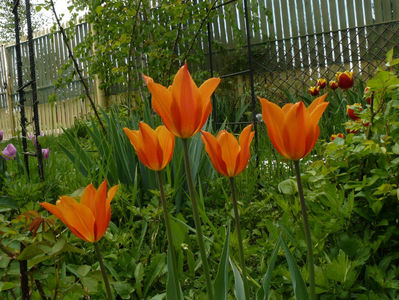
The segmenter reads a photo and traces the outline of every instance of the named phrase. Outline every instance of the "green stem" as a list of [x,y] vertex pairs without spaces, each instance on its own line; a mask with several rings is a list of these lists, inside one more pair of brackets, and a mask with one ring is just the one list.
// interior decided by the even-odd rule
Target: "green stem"
[[96,251],[97,256],[100,266],[100,267],[104,281],[105,286],[108,297],[109,300],[112,300],[113,298],[110,286],[106,272],[101,253],[97,242],[94,242],[94,247]]
[[189,159],[188,150],[188,139],[182,139],[184,152],[184,157],[185,169],[189,191],[190,197],[192,203],[192,207],[193,215],[199,247],[205,275],[206,279],[209,300],[214,300],[214,295],[212,283],[207,259],[204,244],[200,218],[199,214],[198,205],[196,198],[196,192],[194,187]]
[[299,197],[303,219],[304,227],[306,242],[308,250],[308,263],[310,282],[310,294],[311,300],[315,300],[315,284],[314,263],[313,248],[312,243],[310,229],[308,221],[307,211],[304,197],[302,184],[301,179],[300,171],[299,160],[294,161],[296,173],[297,182]]
[[167,234],[167,236],[169,244],[169,248],[171,252],[172,264],[174,275],[175,281],[174,279],[175,285],[176,293],[180,294],[180,291],[178,278],[177,259],[177,255],[176,255],[172,232],[170,224],[166,201],[165,192],[163,186],[161,172],[157,170],[156,174],[157,174],[160,192],[160,197],[162,205]]
[[241,229],[240,225],[239,214],[236,196],[234,180],[234,177],[230,177],[230,182],[232,194],[232,199],[235,217],[237,236],[239,248],[240,262],[242,271],[244,287],[245,297],[245,299],[250,299],[249,296],[249,290],[247,277],[246,270],[245,259],[244,255],[243,242],[241,234]]

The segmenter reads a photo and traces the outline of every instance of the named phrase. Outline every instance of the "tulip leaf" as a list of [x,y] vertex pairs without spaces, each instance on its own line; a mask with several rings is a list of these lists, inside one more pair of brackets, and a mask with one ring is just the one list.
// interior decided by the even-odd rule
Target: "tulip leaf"
[[10,197],[6,196],[0,196],[0,207],[5,207],[14,209],[18,209],[18,203]]
[[232,260],[230,258],[230,264],[233,270],[233,271],[235,282],[234,287],[235,285],[235,295],[237,300],[246,300],[245,297],[245,293],[243,281],[239,271]]
[[228,286],[229,278],[228,274],[229,256],[230,233],[230,225],[229,223],[227,230],[225,241],[223,249],[218,268],[218,270],[214,284],[215,298],[215,299],[226,300],[227,298]]
[[302,277],[298,267],[294,258],[292,254],[285,243],[281,236],[280,241],[285,254],[285,255],[288,265],[289,270],[291,275],[292,285],[294,291],[295,297],[295,299],[300,300],[309,300],[309,297],[306,285]]
[[[166,288],[167,299],[176,300],[184,300],[183,295],[179,281],[178,276],[178,274],[175,274],[174,269],[172,263],[171,251],[168,248],[167,261],[167,267],[168,271],[167,282],[167,290]],[[176,282],[177,280],[178,290],[176,290]],[[173,245],[168,246],[173,248]]]
[[273,270],[276,262],[279,250],[281,245],[281,241],[279,239],[274,249],[266,272],[265,275],[262,280],[262,284],[259,290],[258,290],[256,299],[259,300],[268,300],[269,298],[269,292],[271,283],[272,275]]

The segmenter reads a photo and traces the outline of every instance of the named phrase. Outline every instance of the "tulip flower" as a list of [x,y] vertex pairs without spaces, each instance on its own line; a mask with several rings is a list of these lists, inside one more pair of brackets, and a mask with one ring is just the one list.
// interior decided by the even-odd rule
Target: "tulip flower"
[[310,87],[308,90],[309,93],[313,96],[318,96],[320,91],[320,87],[318,86],[312,86],[314,87]]
[[243,275],[244,291],[247,300],[249,297],[249,289],[247,279],[242,237],[241,236],[241,229],[239,219],[238,207],[235,190],[234,177],[241,173],[247,166],[250,155],[250,145],[255,133],[251,131],[253,124],[250,124],[244,128],[239,137],[239,141],[230,133],[225,130],[220,131],[218,135],[215,137],[210,133],[205,131],[201,131],[202,135],[201,137],[205,145],[205,149],[209,156],[213,165],[218,172],[224,176],[229,177],[232,191],[232,199],[235,217],[236,229],[239,248],[240,262]]
[[371,91],[369,87],[366,87],[364,90],[364,97],[366,98],[366,102],[369,104],[371,104]]
[[109,189],[107,194],[107,182],[105,179],[96,191],[92,184],[88,185],[83,192],[79,202],[69,196],[61,196],[55,205],[45,202],[39,204],[60,219],[71,231],[76,236],[81,239],[91,243],[96,242],[102,238],[109,224],[111,217],[111,211],[110,204],[118,188],[117,185]]
[[251,124],[246,126],[240,135],[238,143],[236,139],[233,135],[225,130],[223,130],[218,134],[216,138],[210,133],[205,131],[201,131],[202,135],[201,137],[205,145],[205,149],[209,156],[213,165],[218,172],[224,176],[229,177],[234,177],[241,173],[247,166],[250,155],[250,144],[254,136],[254,132],[251,131],[253,125]]
[[330,89],[335,90],[339,87],[338,84],[338,82],[336,81],[330,81],[329,83]]
[[346,71],[344,72],[337,72],[336,75],[336,79],[338,83],[338,85],[341,89],[346,90],[352,87],[354,83],[353,72]]
[[17,150],[13,144],[9,144],[3,149],[2,153],[2,157],[3,155],[4,159],[9,160],[14,159],[16,156]]
[[324,78],[319,78],[317,81],[317,86],[321,87],[320,88],[320,89],[324,89],[327,85],[327,80]]
[[362,110],[362,105],[359,103],[355,103],[352,105],[347,105],[347,113],[350,118],[355,121],[360,119],[359,114]]
[[48,159],[50,151],[50,150],[49,148],[46,148],[42,149],[42,154],[44,159]]
[[46,202],[40,203],[41,206],[60,219],[71,231],[77,237],[85,241],[93,243],[98,258],[108,297],[109,300],[113,299],[111,290],[100,250],[97,241],[101,239],[105,232],[109,224],[111,217],[111,209],[110,204],[118,189],[118,185],[112,187],[107,191],[107,180],[104,180],[96,191],[92,184],[88,185],[83,192],[79,202],[69,196],[61,196],[55,205]]
[[[30,135],[29,138],[36,147],[36,136],[34,135]],[[42,131],[39,136],[43,137],[44,136],[44,132]]]
[[2,130],[0,130],[0,141],[2,141],[4,137],[4,131]]
[[141,162],[150,169],[157,171],[164,169],[170,161],[172,157],[175,143],[175,136],[164,126],[160,126],[154,131],[150,126],[143,122],[139,122],[139,130],[131,130],[127,128],[123,128],[135,150]]
[[289,103],[282,108],[275,104],[263,98],[259,98],[261,102],[263,119],[266,125],[270,140],[278,152],[284,157],[294,161],[300,205],[303,219],[303,223],[308,253],[308,262],[311,300],[315,300],[315,279],[313,249],[311,235],[307,216],[307,212],[301,180],[299,160],[307,155],[313,148],[318,138],[320,129],[319,130],[318,122],[329,103],[324,101],[327,95],[327,93],[317,98],[306,108],[302,101],[294,104]]
[[331,141],[333,141],[337,138],[345,139],[344,138],[344,134],[342,133],[337,133],[339,134],[335,134],[331,135]]
[[270,139],[277,151],[284,157],[291,160],[298,160],[306,156],[313,148],[319,136],[319,129],[318,122],[329,103],[324,101],[327,95],[325,94],[317,98],[306,108],[302,101],[294,104],[289,103],[282,108],[275,104],[263,98],[259,98],[261,102],[263,119],[266,125]]
[[209,116],[212,110],[212,106],[210,98],[220,81],[220,78],[212,78],[207,80],[198,88],[192,79],[187,67],[187,62],[177,73],[171,86],[167,88],[159,84],[154,82],[152,78],[142,75],[152,95],[152,104],[153,108],[160,116],[164,124],[174,135],[184,139],[189,138],[194,135],[202,128]]

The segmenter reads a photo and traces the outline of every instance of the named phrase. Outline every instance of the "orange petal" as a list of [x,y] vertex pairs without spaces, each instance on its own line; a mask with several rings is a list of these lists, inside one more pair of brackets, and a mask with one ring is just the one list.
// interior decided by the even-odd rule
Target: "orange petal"
[[329,103],[330,102],[323,102],[315,107],[310,114],[310,117],[312,124],[317,124],[319,121],[321,117]]
[[261,102],[262,108],[262,116],[267,128],[268,134],[270,139],[272,143],[276,149],[282,156],[286,157],[286,150],[284,147],[284,145],[282,133],[282,129],[285,117],[283,112],[281,108],[277,105],[265,99],[258,97]]
[[160,126],[156,129],[159,145],[162,150],[162,156],[163,154],[161,169],[165,168],[166,166],[170,161],[173,155],[173,153],[175,142],[175,138],[173,134],[164,126]]
[[236,176],[242,172],[246,167],[248,163],[248,161],[250,157],[250,145],[255,133],[251,131],[254,124],[250,124],[244,128],[239,138],[239,142],[241,150],[239,156],[239,162],[236,167],[235,173],[235,177]]
[[107,209],[106,203],[107,205],[107,180],[104,180],[100,185],[97,190],[95,196],[96,211],[95,220],[95,240],[97,241],[102,237],[106,230],[109,223],[109,219],[107,218],[106,207]]
[[307,109],[310,114],[311,114],[316,107],[320,104],[324,102],[326,97],[327,97],[328,94],[327,93],[313,100],[313,102],[309,105]]
[[151,163],[148,159],[146,153],[145,145],[143,143],[143,139],[140,131],[136,130],[131,130],[127,128],[123,128],[130,141],[135,150],[138,157],[142,163],[146,166],[150,168],[151,167]]
[[218,135],[217,140],[221,148],[222,159],[225,163],[226,164],[227,172],[229,177],[235,176],[234,173],[236,166],[238,162],[237,160],[241,149],[235,137],[230,133],[224,130],[219,134]]
[[217,140],[213,135],[208,132],[204,131],[201,131],[202,135],[201,138],[205,145],[205,149],[209,156],[213,165],[218,172],[224,176],[228,176],[228,175],[225,162],[222,159],[221,150]]
[[96,214],[96,208],[94,200],[95,196],[96,190],[92,184],[89,184],[84,190],[81,197],[80,202],[82,204],[90,208],[90,209],[95,217]]
[[159,114],[164,124],[169,130],[175,134],[177,131],[171,110],[172,102],[172,96],[170,91],[165,87],[159,84],[154,82],[152,78],[142,75],[152,95],[152,106],[155,112]]
[[143,122],[139,122],[140,132],[142,136],[143,150],[145,151],[145,155],[150,164],[150,168],[154,170],[160,170],[162,164],[163,156],[161,148],[160,148],[156,132],[148,125]]
[[86,241],[91,242],[95,242],[95,219],[91,211],[88,207],[77,202],[74,198],[67,196],[61,196],[59,201],[57,201],[57,205],[62,213],[67,226],[74,232],[73,229],[81,235]]

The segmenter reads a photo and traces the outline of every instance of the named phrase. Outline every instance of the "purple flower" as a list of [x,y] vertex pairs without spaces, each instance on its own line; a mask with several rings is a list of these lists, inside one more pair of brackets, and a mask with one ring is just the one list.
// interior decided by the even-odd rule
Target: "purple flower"
[[[36,147],[36,136],[32,134],[32,135],[29,136],[29,138]],[[42,131],[40,134],[40,136],[44,136],[44,132]]]
[[48,159],[50,151],[50,150],[49,148],[46,148],[42,149],[43,158],[46,159]]
[[4,137],[4,131],[2,130],[0,130],[0,141],[2,141]]
[[2,152],[2,156],[7,160],[14,159],[16,155],[17,151],[17,150],[13,144],[8,144],[4,149]]

